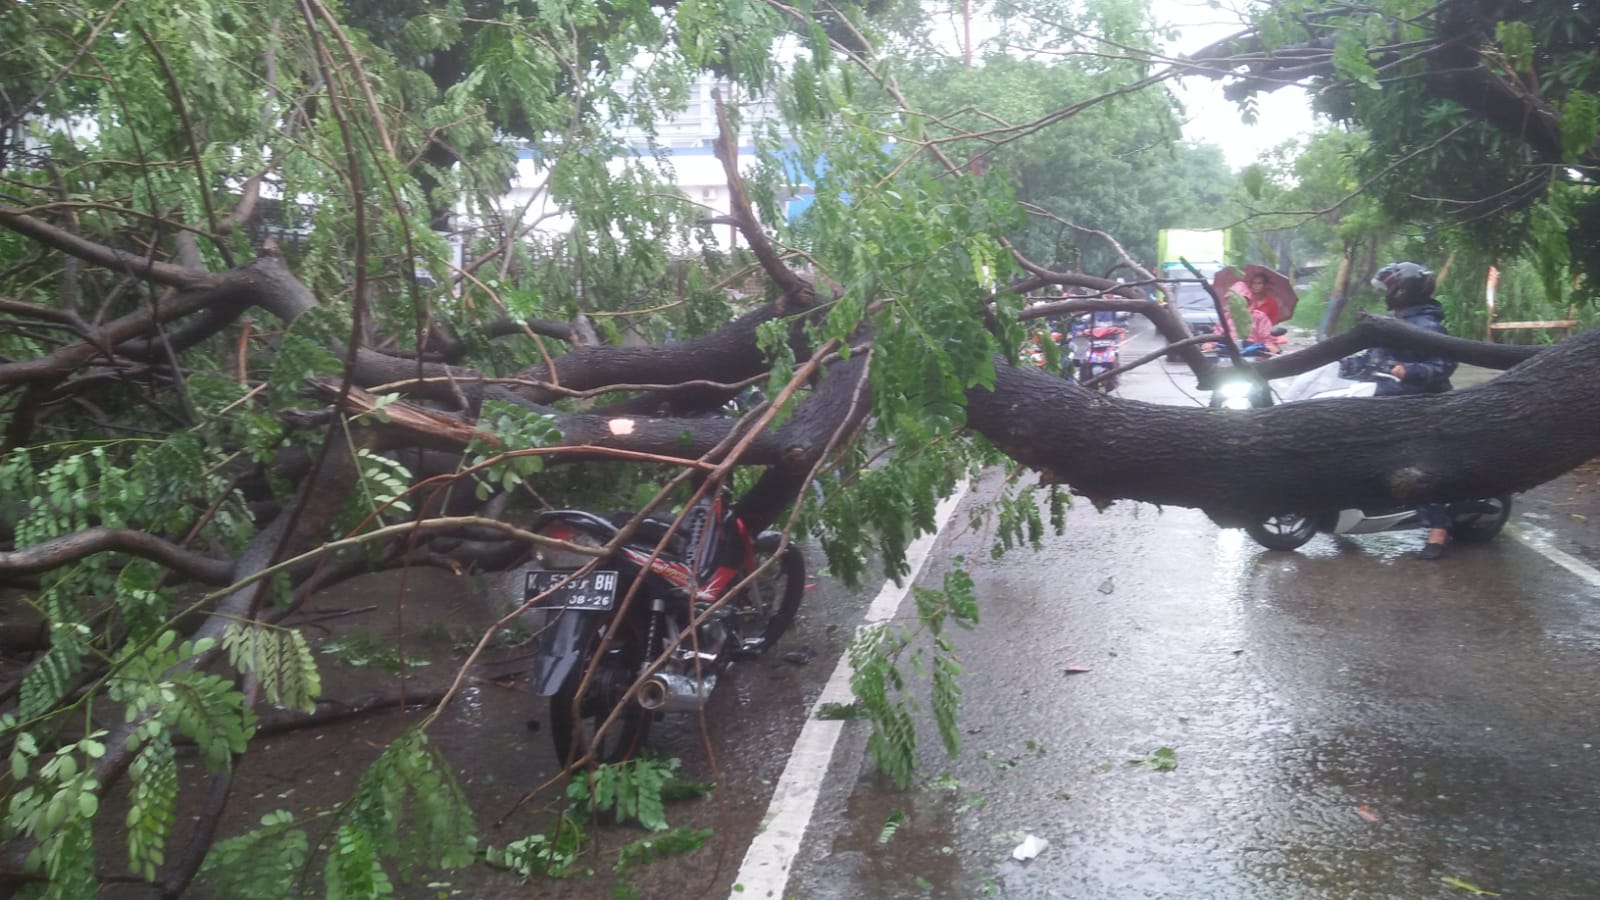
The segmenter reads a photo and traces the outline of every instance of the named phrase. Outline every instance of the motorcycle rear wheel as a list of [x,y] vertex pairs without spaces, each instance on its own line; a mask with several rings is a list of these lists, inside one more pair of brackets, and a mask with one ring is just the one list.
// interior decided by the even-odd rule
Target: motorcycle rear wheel
[[1246,533],[1258,543],[1269,550],[1290,551],[1297,549],[1309,541],[1318,532],[1318,524],[1315,517],[1299,514],[1280,514],[1245,526]]
[[[793,624],[803,597],[806,577],[805,559],[800,549],[792,543],[783,548],[781,557],[735,598],[740,633],[744,638],[737,655],[747,658],[757,656],[769,650]],[[755,543],[755,562],[758,567],[774,556],[782,537],[774,531],[759,536]]]
[[[605,630],[597,629],[591,648],[561,688],[550,700],[550,732],[558,762],[567,766],[586,755],[598,732],[617,707],[645,661],[642,636],[626,623],[597,667],[583,698],[578,699],[577,692]],[[654,714],[630,699],[596,743],[592,764],[621,762],[634,756],[644,745]]]
[[1463,542],[1486,542],[1498,535],[1509,519],[1512,503],[1509,495],[1470,502],[1464,506],[1473,507],[1464,514],[1458,513],[1452,529],[1452,537]]

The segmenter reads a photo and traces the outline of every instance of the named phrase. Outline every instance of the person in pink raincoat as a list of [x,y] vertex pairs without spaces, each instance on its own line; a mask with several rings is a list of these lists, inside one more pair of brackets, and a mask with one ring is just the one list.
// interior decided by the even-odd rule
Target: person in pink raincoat
[[[1243,297],[1246,301],[1250,317],[1250,330],[1245,342],[1261,344],[1268,353],[1277,353],[1280,349],[1280,338],[1271,334],[1274,323],[1265,305],[1269,299],[1267,279],[1261,275],[1252,275],[1248,282],[1240,281],[1231,286],[1229,291]],[[1237,341],[1238,337],[1235,325],[1230,317],[1226,322],[1229,333]]]

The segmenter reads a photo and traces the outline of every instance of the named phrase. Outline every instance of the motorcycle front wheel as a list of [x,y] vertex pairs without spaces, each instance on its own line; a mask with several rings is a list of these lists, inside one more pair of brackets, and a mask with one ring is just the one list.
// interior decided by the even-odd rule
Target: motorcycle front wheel
[[584,757],[594,745],[593,764],[614,763],[629,759],[642,748],[655,714],[630,699],[607,728],[604,723],[619,706],[646,660],[643,637],[632,623],[625,623],[607,651],[599,660],[587,689],[581,698],[577,692],[605,633],[605,628],[597,628],[589,650],[561,688],[550,700],[550,732],[558,761],[565,767]]
[[[791,543],[784,548],[780,557],[735,598],[740,633],[743,638],[738,654],[747,658],[759,655],[775,644],[794,622],[803,596],[806,574],[805,560],[801,549]],[[755,543],[755,563],[759,567],[774,556],[781,541],[781,535],[776,532],[767,532],[759,536]]]
[[1315,517],[1298,514],[1283,514],[1269,517],[1259,522],[1254,522],[1245,526],[1246,533],[1258,543],[1269,550],[1292,551],[1304,545],[1318,532],[1317,521]]

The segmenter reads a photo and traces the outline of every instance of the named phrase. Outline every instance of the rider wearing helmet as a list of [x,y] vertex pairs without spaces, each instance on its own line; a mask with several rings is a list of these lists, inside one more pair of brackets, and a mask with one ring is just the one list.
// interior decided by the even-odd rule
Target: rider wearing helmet
[[[1434,272],[1414,262],[1394,262],[1379,269],[1372,280],[1373,285],[1384,292],[1386,305],[1401,322],[1441,334],[1448,334],[1443,324],[1444,309],[1434,298],[1436,280]],[[1456,367],[1455,361],[1430,351],[1403,349],[1373,348],[1373,357],[1388,364],[1385,368],[1399,381],[1378,383],[1376,392],[1379,396],[1436,393],[1451,390],[1450,378]]]
[[[1400,321],[1436,333],[1449,334],[1443,324],[1444,308],[1433,298],[1437,279],[1432,271],[1414,262],[1394,262],[1379,269],[1371,283],[1384,292],[1386,305]],[[1380,396],[1440,393],[1451,389],[1450,377],[1456,368],[1456,362],[1431,351],[1374,347],[1366,354],[1377,371],[1387,371],[1396,381],[1379,380],[1375,393]],[[1419,518],[1429,530],[1427,541],[1420,555],[1423,560],[1440,559],[1449,543],[1452,517],[1446,504],[1428,503],[1418,507]]]

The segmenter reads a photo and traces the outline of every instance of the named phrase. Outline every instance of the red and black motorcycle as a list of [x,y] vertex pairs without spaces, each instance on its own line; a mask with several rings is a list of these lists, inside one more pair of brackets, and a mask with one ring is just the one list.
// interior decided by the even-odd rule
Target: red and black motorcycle
[[[597,562],[592,554],[541,545],[525,578],[524,599],[535,601],[530,617],[536,620],[534,693],[549,698],[550,731],[558,759],[566,765],[585,756],[593,743],[596,763],[629,759],[643,744],[653,720],[662,713],[701,710],[720,676],[734,660],[753,658],[768,650],[794,621],[804,591],[805,563],[800,549],[783,543],[779,532],[752,533],[731,509],[731,494],[724,488],[708,492],[680,518],[648,517],[621,546]],[[603,547],[611,543],[632,515],[604,517],[583,510],[563,509],[543,513],[534,526],[535,533],[581,547]]]

